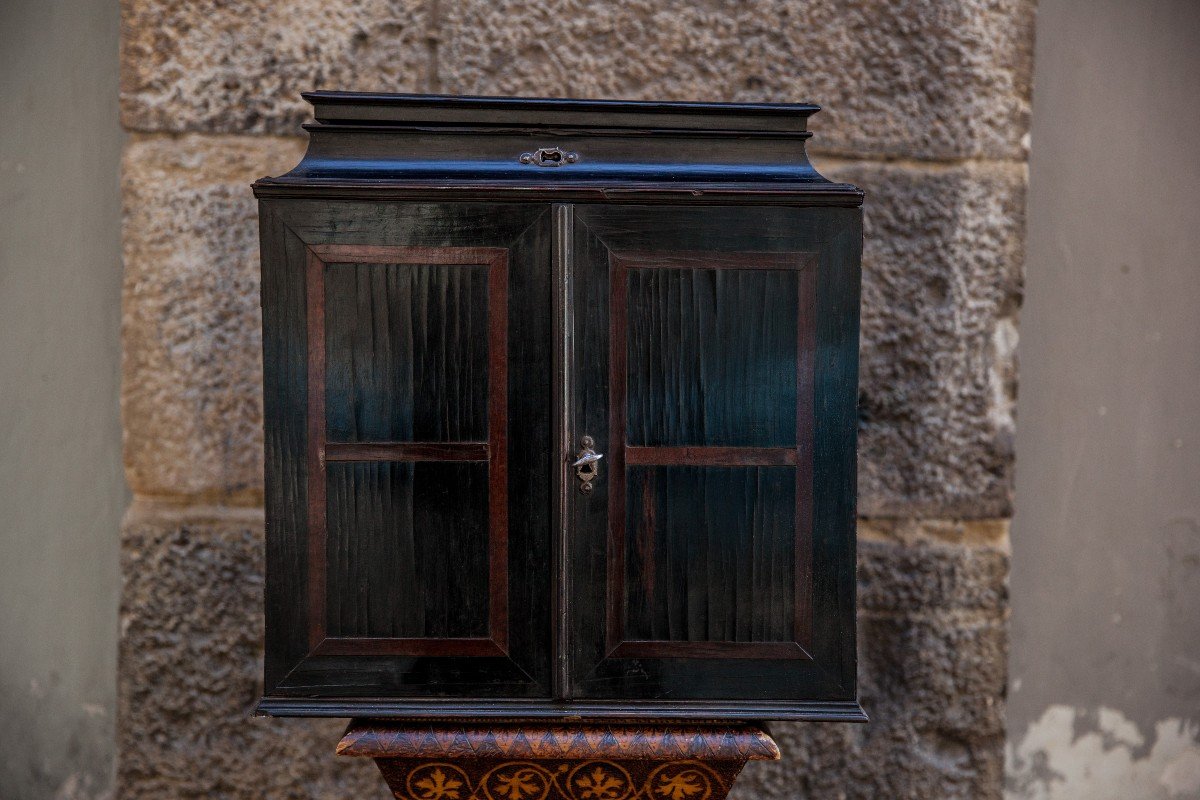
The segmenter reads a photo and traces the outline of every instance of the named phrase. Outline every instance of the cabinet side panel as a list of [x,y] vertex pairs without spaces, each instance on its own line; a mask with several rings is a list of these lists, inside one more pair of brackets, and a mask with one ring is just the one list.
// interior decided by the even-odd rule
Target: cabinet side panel
[[827,654],[829,672],[838,679],[844,697],[856,697],[856,542],[857,502],[858,367],[862,236],[861,208],[825,212],[831,217],[831,235],[822,249],[817,288],[817,356],[814,374],[815,414],[813,502],[813,554],[814,640],[836,643]]
[[307,654],[307,478],[306,454],[307,370],[305,246],[280,220],[271,201],[262,201],[260,220],[263,336],[266,553],[265,612],[265,686],[268,693]]

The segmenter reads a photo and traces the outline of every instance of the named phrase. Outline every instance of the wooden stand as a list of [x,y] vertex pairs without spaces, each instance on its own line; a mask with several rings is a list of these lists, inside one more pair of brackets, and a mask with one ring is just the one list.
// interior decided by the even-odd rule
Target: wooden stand
[[374,758],[395,797],[401,800],[724,800],[747,760],[779,760],[778,746],[761,726],[749,724],[660,724],[424,723],[353,720],[337,749],[338,755]]

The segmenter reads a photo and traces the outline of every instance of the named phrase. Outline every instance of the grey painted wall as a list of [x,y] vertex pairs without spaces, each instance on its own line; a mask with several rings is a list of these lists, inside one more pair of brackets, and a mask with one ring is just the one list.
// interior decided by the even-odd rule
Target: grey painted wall
[[119,519],[127,502],[121,466],[118,404],[120,260],[119,130],[117,117],[118,7],[112,0],[2,0],[0,8],[0,343],[0,654],[0,796],[7,800],[54,798],[73,800],[102,796],[111,784],[116,663]]
[[1013,529],[1011,686],[1008,712],[1010,793],[1017,798],[1200,798],[1200,374],[1200,4],[1192,0],[1040,0],[1038,19],[1028,226],[1027,290],[1021,323],[1016,515]]

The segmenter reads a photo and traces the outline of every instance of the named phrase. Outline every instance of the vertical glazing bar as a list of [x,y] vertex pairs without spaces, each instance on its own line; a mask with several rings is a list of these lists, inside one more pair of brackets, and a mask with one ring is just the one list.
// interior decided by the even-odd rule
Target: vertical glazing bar
[[572,382],[573,333],[572,294],[572,233],[574,221],[574,206],[556,203],[554,211],[553,246],[553,356],[554,362],[553,401],[555,429],[553,435],[556,461],[554,495],[557,502],[556,522],[554,526],[554,557],[555,590],[553,600],[553,648],[555,663],[553,673],[553,691],[555,699],[569,698],[569,613],[570,591],[568,579],[570,517],[571,513],[571,485],[568,465],[572,451],[574,390]]

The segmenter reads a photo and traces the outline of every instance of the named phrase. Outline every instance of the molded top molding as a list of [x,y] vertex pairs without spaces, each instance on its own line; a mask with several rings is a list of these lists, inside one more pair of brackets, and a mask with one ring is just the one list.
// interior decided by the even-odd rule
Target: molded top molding
[[861,206],[862,192],[854,186],[829,182],[814,169],[806,156],[807,119],[820,108],[810,104],[734,104],[322,92],[303,95],[314,107],[314,121],[305,125],[311,141],[302,163],[283,176],[256,181],[255,195],[366,198],[577,200],[589,202],[758,202]]
[[470,125],[558,128],[635,128],[645,130],[699,131],[806,133],[808,117],[820,110],[819,106],[811,104],[664,102],[613,100],[465,96],[315,91],[301,95],[314,106],[314,117],[319,123],[382,124],[391,126]]

